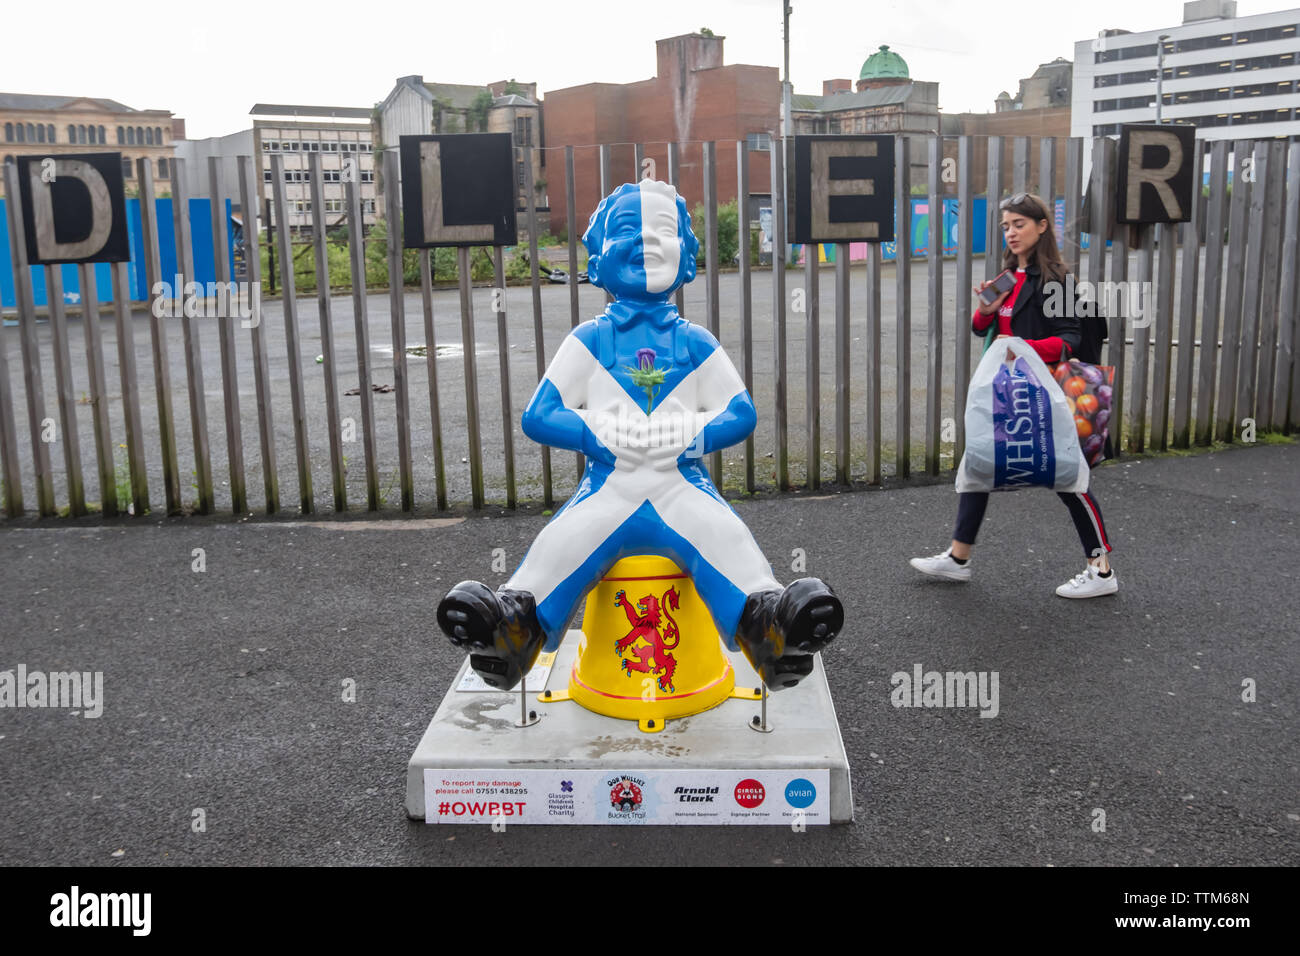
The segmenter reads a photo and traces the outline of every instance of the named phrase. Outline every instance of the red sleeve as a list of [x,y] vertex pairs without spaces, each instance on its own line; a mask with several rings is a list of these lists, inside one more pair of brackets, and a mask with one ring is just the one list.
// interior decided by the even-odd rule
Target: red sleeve
[[985,332],[990,325],[995,321],[998,316],[998,312],[996,311],[988,315],[981,313],[977,307],[972,318],[972,325],[975,332]]
[[1031,340],[1026,340],[1029,345],[1034,348],[1041,359],[1048,364],[1058,363],[1068,357],[1068,350],[1062,338],[1055,336]]

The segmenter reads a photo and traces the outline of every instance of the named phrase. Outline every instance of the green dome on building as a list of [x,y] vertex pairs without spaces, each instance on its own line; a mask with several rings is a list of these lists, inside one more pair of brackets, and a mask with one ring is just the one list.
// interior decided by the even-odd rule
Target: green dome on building
[[882,44],[877,52],[870,55],[864,63],[859,76],[860,80],[902,80],[911,79],[906,63],[900,55],[889,50],[889,46]]

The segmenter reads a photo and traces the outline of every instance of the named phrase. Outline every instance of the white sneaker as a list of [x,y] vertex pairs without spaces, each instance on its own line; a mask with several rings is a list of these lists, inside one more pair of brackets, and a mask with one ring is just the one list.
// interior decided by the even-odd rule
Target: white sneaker
[[1084,571],[1056,589],[1056,595],[1067,598],[1080,599],[1113,594],[1118,590],[1117,574],[1112,569],[1108,577],[1102,577],[1096,567],[1089,563]]
[[927,575],[957,581],[969,581],[971,577],[971,559],[967,559],[966,564],[960,564],[953,559],[950,550],[931,557],[910,559],[910,566]]

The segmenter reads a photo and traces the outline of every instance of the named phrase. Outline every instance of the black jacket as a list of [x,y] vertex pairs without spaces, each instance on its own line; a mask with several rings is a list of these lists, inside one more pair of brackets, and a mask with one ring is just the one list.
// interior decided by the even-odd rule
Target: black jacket
[[[1052,283],[1045,283],[1035,262],[1026,266],[1026,278],[1013,306],[1011,329],[1013,335],[1026,340],[1033,340],[1059,337],[1069,349],[1061,358],[1075,358],[1091,364],[1100,364],[1101,342],[1106,338],[1104,321],[1079,316],[1084,308],[1073,282],[1068,279],[1051,288]],[[982,330],[971,329],[976,336],[987,335],[987,327]],[[1066,292],[1075,292],[1068,301]],[[995,312],[993,322],[999,321]]]

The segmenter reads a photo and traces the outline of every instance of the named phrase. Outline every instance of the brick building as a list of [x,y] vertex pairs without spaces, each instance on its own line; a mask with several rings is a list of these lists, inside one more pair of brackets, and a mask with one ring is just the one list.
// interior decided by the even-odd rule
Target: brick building
[[[22,156],[47,156],[86,152],[120,152],[128,196],[137,190],[135,161],[144,157],[150,161],[158,193],[169,193],[175,140],[185,138],[184,120],[165,110],[137,110],[110,99],[70,96],[0,93],[0,158],[6,161]],[[3,196],[3,183],[0,179],[0,196]]]
[[[973,146],[974,159],[973,188],[976,195],[985,192],[987,177],[987,136],[1029,137],[1030,174],[1029,178],[1031,191],[1038,191],[1040,144],[1043,137],[1058,139],[1055,158],[1054,187],[1058,194],[1062,193],[1065,179],[1066,152],[1064,141],[1070,137],[1071,110],[1068,106],[1044,109],[1018,110],[980,114],[974,113],[948,114],[943,117],[943,132],[946,137],[967,135],[976,137]],[[1009,138],[1004,145],[1003,169],[1005,177],[1001,192],[1007,193],[1011,187],[1011,168],[1013,160],[1013,144]],[[944,145],[945,157],[957,158],[956,140],[947,139]],[[944,191],[956,195],[956,184],[947,183]],[[925,182],[914,177],[914,182]]]
[[[645,156],[656,161],[656,178],[668,181],[668,142],[680,143],[679,189],[690,208],[703,200],[703,141],[717,142],[719,202],[726,203],[737,196],[736,141],[749,142],[749,191],[762,194],[770,189],[770,138],[779,131],[780,73],[775,67],[723,64],[723,37],[689,34],[656,40],[657,68],[654,78],[627,84],[591,83],[545,93],[545,145],[549,151],[551,215],[556,230],[571,222],[581,232],[600,198],[599,144],[611,144],[611,186],[636,180],[634,144],[645,144]],[[575,146],[576,211],[568,211],[563,186],[564,146]]]

